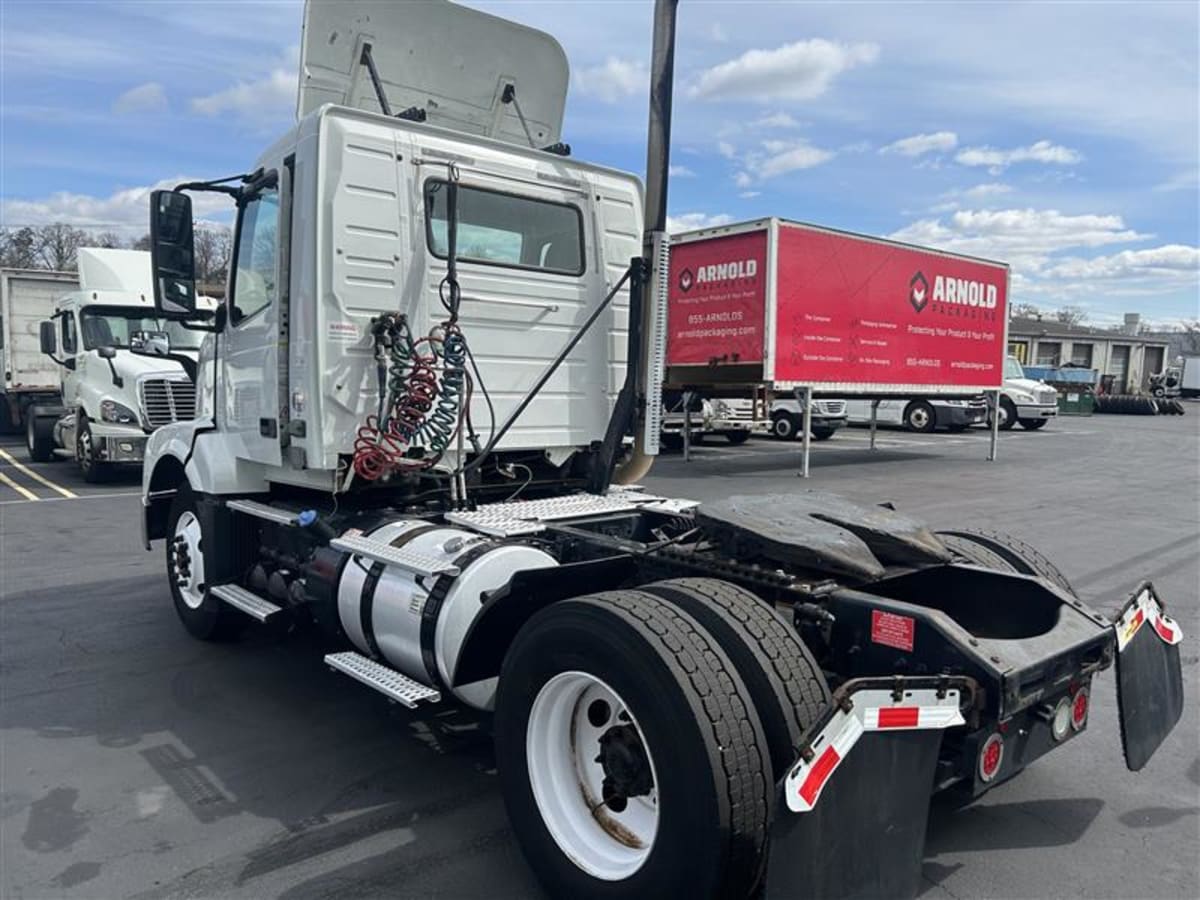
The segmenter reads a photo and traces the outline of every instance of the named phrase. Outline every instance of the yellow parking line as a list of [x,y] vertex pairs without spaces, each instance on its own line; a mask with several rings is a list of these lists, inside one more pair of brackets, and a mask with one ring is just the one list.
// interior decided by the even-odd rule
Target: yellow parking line
[[9,462],[12,466],[45,486],[54,490],[66,498],[74,499],[79,496],[73,492],[50,481],[18,461],[6,451],[0,448],[0,458]]
[[0,472],[0,484],[5,484],[29,500],[36,501],[41,500],[37,495],[18,484],[2,472]]

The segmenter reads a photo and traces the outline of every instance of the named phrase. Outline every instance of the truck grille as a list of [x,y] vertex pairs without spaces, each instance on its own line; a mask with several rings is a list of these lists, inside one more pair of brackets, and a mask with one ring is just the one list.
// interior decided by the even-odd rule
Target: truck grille
[[1035,393],[1038,403],[1047,405],[1052,404],[1056,404],[1058,395],[1056,390],[1052,389],[1038,389]]
[[816,400],[814,410],[818,411],[827,416],[838,417],[846,415],[846,401],[842,400]]
[[147,379],[139,384],[140,400],[146,424],[153,428],[179,421],[185,421],[195,418],[195,386],[188,381],[179,381],[164,379]]

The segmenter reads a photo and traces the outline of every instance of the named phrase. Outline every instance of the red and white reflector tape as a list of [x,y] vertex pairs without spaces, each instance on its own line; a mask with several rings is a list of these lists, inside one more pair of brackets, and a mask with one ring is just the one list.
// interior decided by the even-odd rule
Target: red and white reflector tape
[[948,688],[940,698],[935,688],[906,691],[898,702],[890,689],[868,689],[852,693],[850,711],[838,709],[830,721],[811,742],[812,756],[810,760],[799,762],[788,775],[785,786],[788,808],[794,812],[806,812],[813,809],[823,789],[834,771],[864,732],[915,730],[939,730],[965,724],[960,708],[960,691]]
[[1123,651],[1144,624],[1149,623],[1157,635],[1170,646],[1182,642],[1182,631],[1176,622],[1164,613],[1151,589],[1147,587],[1139,593],[1134,603],[1129,606],[1115,625],[1118,643],[1118,651]]

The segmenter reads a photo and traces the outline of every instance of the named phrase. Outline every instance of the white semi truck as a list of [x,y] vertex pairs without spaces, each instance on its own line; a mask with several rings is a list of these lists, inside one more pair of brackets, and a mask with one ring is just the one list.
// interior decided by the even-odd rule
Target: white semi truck
[[550,36],[457,5],[310,1],[306,6],[297,122],[240,178],[155,192],[151,200],[155,301],[164,318],[195,317],[190,191],[222,190],[239,210],[228,299],[209,324],[199,368],[196,420],[163,426],[149,438],[143,475],[145,542],[163,541],[170,596],[183,626],[199,640],[228,639],[257,620],[317,629],[337,644],[326,664],[401,704],[458,702],[493,715],[499,780],[517,841],[552,897],[587,898],[915,895],[930,795],[940,789],[977,797],[1086,729],[1094,673],[1117,661],[1127,761],[1139,769],[1175,724],[1183,702],[1178,631],[1148,584],[1127,600],[1115,623],[1084,606],[1061,573],[1027,545],[970,529],[936,535],[904,515],[814,492],[697,504],[636,489],[658,446],[665,307],[665,227],[675,2],[656,5],[647,180],[568,157],[560,133],[568,76],[564,52]]
[[59,375],[57,365],[40,351],[39,324],[53,308],[57,297],[79,285],[77,273],[30,269],[0,268],[0,409],[0,433],[19,432],[25,427],[27,409],[34,404],[56,404],[60,402]]
[[[155,314],[149,254],[141,251],[85,248],[78,252],[78,284],[63,282],[63,287],[77,287],[55,298],[52,317],[39,324],[39,350],[54,369],[58,383],[57,397],[27,406],[24,425],[28,453],[34,461],[73,458],[87,482],[101,481],[112,466],[142,462],[148,435],[162,425],[191,419],[195,413],[195,372],[201,335]],[[197,298],[197,316],[211,315],[216,305],[207,298]]]

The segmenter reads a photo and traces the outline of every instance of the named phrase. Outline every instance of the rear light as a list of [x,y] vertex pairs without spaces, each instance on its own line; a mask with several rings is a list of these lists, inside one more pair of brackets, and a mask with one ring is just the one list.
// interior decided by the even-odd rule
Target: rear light
[[993,781],[1000,770],[1003,758],[1004,745],[1003,739],[999,733],[994,733],[983,743],[979,757],[978,772],[981,780],[986,783]]
[[1090,700],[1088,688],[1083,686],[1074,696],[1071,702],[1071,726],[1076,731],[1082,730],[1087,721]]
[[1074,705],[1071,697],[1065,695],[1052,708],[1048,720],[1051,726],[1053,740],[1060,742],[1069,735],[1072,723]]

